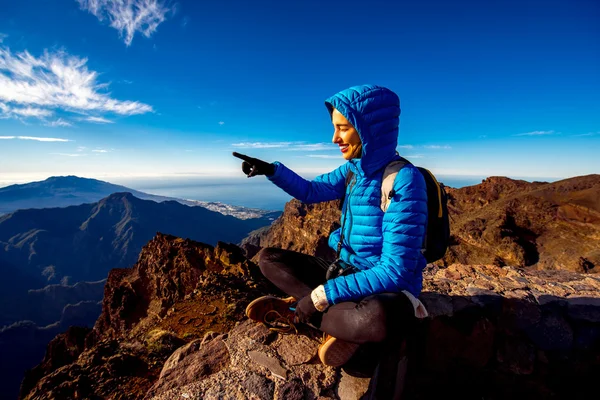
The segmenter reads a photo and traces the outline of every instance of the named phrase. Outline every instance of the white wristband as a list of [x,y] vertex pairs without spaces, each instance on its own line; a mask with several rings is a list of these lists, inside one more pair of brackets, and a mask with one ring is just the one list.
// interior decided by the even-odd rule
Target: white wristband
[[321,312],[328,308],[329,304],[330,305],[327,299],[323,285],[320,285],[311,292],[311,299],[316,309]]

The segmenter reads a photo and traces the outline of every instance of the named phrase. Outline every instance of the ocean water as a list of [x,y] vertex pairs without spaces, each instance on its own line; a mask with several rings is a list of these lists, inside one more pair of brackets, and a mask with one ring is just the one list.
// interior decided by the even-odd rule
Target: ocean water
[[[111,179],[112,183],[124,185],[130,188],[152,194],[187,199],[206,201],[215,201],[227,204],[270,210],[282,211],[285,205],[292,197],[262,176],[251,178],[186,178],[118,180]],[[449,187],[458,188],[479,184],[486,178],[482,176],[441,176],[436,176],[440,182]],[[552,181],[557,179],[525,178],[516,178],[531,181]],[[305,177],[309,180],[313,177]]]

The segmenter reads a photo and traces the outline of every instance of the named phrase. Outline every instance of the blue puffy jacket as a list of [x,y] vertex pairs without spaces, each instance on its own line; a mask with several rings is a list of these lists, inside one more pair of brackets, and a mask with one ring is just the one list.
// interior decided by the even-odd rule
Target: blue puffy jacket
[[[305,203],[313,203],[345,198],[341,224],[345,231],[340,259],[358,268],[360,272],[332,279],[324,284],[326,296],[331,305],[346,301],[356,301],[373,294],[407,290],[417,297],[422,289],[422,271],[427,263],[421,251],[427,220],[427,198],[425,181],[420,172],[410,163],[400,170],[394,182],[395,195],[385,214],[381,209],[381,184],[383,172],[388,163],[399,158],[397,151],[398,129],[400,110],[398,96],[386,88],[370,85],[351,87],[331,97],[325,103],[331,114],[333,107],[348,119],[358,132],[362,142],[362,158],[350,160],[332,172],[318,176],[312,181],[306,180],[279,162],[275,162],[276,171],[269,179],[291,196]],[[341,234],[341,227],[329,236],[329,245],[335,250]],[[346,186],[346,176],[349,169],[353,171],[356,181]]]

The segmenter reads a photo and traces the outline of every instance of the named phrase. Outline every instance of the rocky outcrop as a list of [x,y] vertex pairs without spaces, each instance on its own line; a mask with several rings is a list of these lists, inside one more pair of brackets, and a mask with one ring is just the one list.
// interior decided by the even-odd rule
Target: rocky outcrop
[[515,181],[507,178],[490,177],[479,185],[458,189],[448,189],[453,244],[444,258],[442,265],[450,265],[454,263],[510,265],[540,269],[555,269],[582,272],[596,272],[595,267],[600,264],[600,175],[588,175],[551,183]]
[[[321,365],[316,354],[320,339],[320,332],[301,327],[299,335],[279,335],[244,317],[245,304],[259,295],[278,291],[262,279],[255,264],[245,258],[238,247],[221,243],[215,247],[159,233],[145,248],[133,270],[112,270],[106,285],[102,315],[92,331],[71,330],[52,341],[43,363],[26,376],[21,389],[21,399],[99,398],[160,400],[176,398],[199,399],[367,399],[371,373],[377,362],[377,356],[390,348],[373,345],[364,346],[344,369],[336,369]],[[470,398],[507,399],[515,395],[542,398],[578,397],[591,388],[600,369],[600,279],[594,275],[559,271],[539,271],[489,265],[456,265],[446,268],[432,267],[426,270],[422,299],[431,314],[408,335],[408,373],[405,380],[406,398],[429,398],[452,395]]]
[[239,244],[248,258],[252,259],[262,247],[274,247],[287,249],[313,255],[327,259],[335,260],[335,253],[328,245],[327,239],[331,232],[340,227],[340,200],[313,204],[304,204],[294,198],[286,204],[283,214],[269,227],[262,228],[252,233]]
[[[244,305],[251,299],[267,291],[278,292],[261,278],[257,267],[246,259],[239,248],[231,244],[219,243],[216,247],[168,235],[158,234],[143,249],[135,266],[130,269],[115,269],[110,272],[105,288],[102,312],[93,329],[85,337],[85,346],[77,355],[75,362],[65,364],[45,362],[27,374],[21,388],[21,398],[84,398],[88,396],[111,397],[129,399],[142,398],[158,377],[163,364],[171,353],[186,342],[202,336],[208,331],[227,332],[243,317]],[[46,360],[61,358],[60,347],[49,346]]]
[[[534,398],[579,397],[594,385],[592,378],[600,367],[600,279],[577,274],[560,272],[540,273],[526,273],[510,267],[455,265],[447,269],[432,268],[426,272],[426,288],[422,298],[432,316],[416,327],[409,342],[409,368],[405,386],[405,397],[424,399],[459,394],[464,398],[512,398],[517,394]],[[314,332],[306,332],[302,335],[276,335],[259,324],[243,321],[227,334],[191,344],[175,352],[166,365],[157,383],[147,396],[151,400],[162,400],[184,397],[192,399],[225,398],[300,399],[308,398],[355,399],[368,396],[369,378],[357,376],[356,371],[346,368],[340,371],[320,365],[316,354],[319,341],[314,339]],[[192,364],[195,371],[212,371],[212,375],[190,379],[188,372]],[[363,351],[351,363],[374,363]],[[195,346],[199,346],[195,352],[189,352]]]
[[[445,257],[435,264],[446,266],[456,263],[471,265],[481,264],[508,265],[538,269],[567,270],[578,272],[596,272],[595,267],[600,264],[600,175],[589,175],[552,183],[519,181],[501,177],[490,177],[478,185],[458,189],[448,188],[451,229],[451,244]],[[240,245],[251,259],[261,248],[268,247],[286,248],[329,259],[334,259],[334,252],[327,245],[328,234],[339,227],[340,212],[339,201],[307,205],[293,199],[287,204],[283,214],[270,228],[264,228],[245,239]]]

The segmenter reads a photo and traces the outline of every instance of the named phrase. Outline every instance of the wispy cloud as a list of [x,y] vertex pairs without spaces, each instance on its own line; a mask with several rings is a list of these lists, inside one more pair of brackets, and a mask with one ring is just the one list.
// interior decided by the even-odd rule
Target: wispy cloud
[[29,140],[45,142],[70,142],[73,140],[58,138],[42,137],[20,136],[0,136],[0,139],[10,139]]
[[78,157],[87,156],[87,154],[85,153],[51,153],[49,154],[56,155],[70,157]]
[[81,118],[80,120],[94,123],[105,124],[111,124],[115,122],[102,117],[89,116],[85,118]]
[[9,48],[0,46],[0,118],[15,117],[13,118],[30,117],[44,119],[53,114],[55,109],[78,113],[94,112],[99,113],[110,112],[123,115],[141,114],[154,111],[151,106],[135,101],[113,99],[106,91],[108,84],[97,82],[98,73],[87,68],[87,60],[70,55],[63,51],[51,52],[46,51],[38,58],[26,51],[13,54]]
[[424,155],[420,154],[416,154],[412,155],[405,155],[404,157],[411,159],[417,159],[424,158]]
[[233,147],[240,148],[249,148],[253,149],[268,148],[280,148],[287,147],[293,144],[295,142],[273,142],[269,143],[261,142],[242,142],[240,143],[236,143],[232,144]]
[[415,147],[411,145],[400,145],[398,146],[397,147],[397,148],[404,149],[412,149]]
[[31,140],[45,142],[70,142],[73,140],[59,138],[39,137],[22,136],[18,136],[17,138],[23,140]]
[[443,146],[439,145],[425,145],[424,148],[429,149],[450,149],[453,147],[446,145]]
[[97,17],[101,21],[108,20],[111,27],[117,29],[121,37],[123,37],[126,46],[130,46],[136,32],[142,34],[148,38],[156,31],[158,26],[166,20],[166,15],[173,10],[165,5],[163,1],[157,0],[76,0],[79,4],[81,9],[85,10]]
[[339,155],[333,155],[315,154],[310,154],[305,157],[315,158],[330,159],[340,159],[342,158],[341,154]]
[[316,151],[337,150],[334,144],[328,143],[305,144],[301,144],[304,142],[295,143],[286,150],[295,151]]
[[240,148],[258,149],[269,148],[280,148],[286,151],[320,151],[337,150],[336,146],[330,143],[316,143],[312,144],[301,141],[297,142],[248,142],[236,143],[232,144],[233,147]]
[[16,108],[0,102],[0,118],[15,118],[19,119],[32,117],[37,118],[44,119],[42,118],[50,116],[54,113],[50,110],[39,108],[34,107]]
[[513,136],[539,136],[552,135],[557,134],[555,131],[551,130],[549,131],[535,131],[517,134]]
[[0,43],[2,43],[7,36],[8,38],[8,35],[6,34],[0,33]]
[[61,118],[56,119],[58,120],[52,121],[51,121],[45,124],[46,126],[55,127],[69,127],[73,126],[73,124]]
[[221,126],[225,124],[225,122],[221,121],[219,123],[220,127]]
[[52,111],[45,109],[36,108],[30,107],[26,107],[28,108],[14,108],[10,111],[14,114],[26,117],[46,117],[52,115],[53,113]]
[[93,150],[92,151],[92,152],[97,153],[108,153],[108,150],[104,149],[95,149]]
[[600,135],[600,132],[589,132],[589,133],[573,135],[570,136],[572,137],[584,137],[595,136]]

